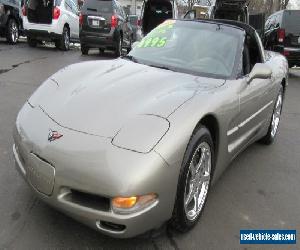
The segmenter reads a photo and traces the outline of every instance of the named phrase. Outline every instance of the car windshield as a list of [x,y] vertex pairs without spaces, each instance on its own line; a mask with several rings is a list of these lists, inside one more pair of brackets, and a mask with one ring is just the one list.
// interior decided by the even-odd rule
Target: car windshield
[[237,58],[237,52],[240,51],[244,33],[239,29],[219,24],[203,22],[198,22],[171,20],[167,20],[152,31],[129,53],[129,57],[134,58],[137,62],[153,66],[161,67],[175,71],[205,76],[221,78],[229,78],[233,74]]

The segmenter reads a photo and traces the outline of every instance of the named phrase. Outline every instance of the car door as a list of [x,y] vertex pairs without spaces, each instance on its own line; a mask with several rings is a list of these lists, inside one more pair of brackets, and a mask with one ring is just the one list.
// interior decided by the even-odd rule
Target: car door
[[254,53],[264,53],[257,45],[258,52],[253,47],[249,51],[249,46],[245,44],[244,49],[243,57],[249,57],[247,60],[243,58],[244,62],[249,63],[249,72],[244,72],[244,76],[241,77],[240,86],[238,96],[239,94],[240,111],[238,117],[237,117],[235,126],[228,131],[228,136],[232,136],[233,143],[228,147],[231,154],[235,156],[237,154],[243,149],[266,124],[274,107],[274,90],[274,83],[272,78],[268,79],[254,79],[250,82],[248,81],[250,72],[256,63],[264,63],[264,59],[263,56],[257,58],[256,60],[250,59],[250,55]]

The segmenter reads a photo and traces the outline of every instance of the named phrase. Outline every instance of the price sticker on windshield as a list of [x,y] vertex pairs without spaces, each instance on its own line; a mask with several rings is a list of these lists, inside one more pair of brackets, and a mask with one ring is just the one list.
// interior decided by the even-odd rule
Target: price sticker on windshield
[[142,48],[160,48],[165,46],[167,42],[167,37],[161,37],[155,36],[157,37],[151,37],[143,39],[137,46],[137,47]]

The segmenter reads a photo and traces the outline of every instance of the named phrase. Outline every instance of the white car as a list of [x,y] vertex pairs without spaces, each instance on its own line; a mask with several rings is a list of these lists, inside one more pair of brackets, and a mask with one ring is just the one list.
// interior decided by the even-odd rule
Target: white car
[[22,10],[23,14],[23,24],[29,46],[34,47],[43,41],[48,41],[55,42],[56,47],[63,50],[69,50],[70,42],[79,41],[79,14],[77,1],[69,0],[27,0]]

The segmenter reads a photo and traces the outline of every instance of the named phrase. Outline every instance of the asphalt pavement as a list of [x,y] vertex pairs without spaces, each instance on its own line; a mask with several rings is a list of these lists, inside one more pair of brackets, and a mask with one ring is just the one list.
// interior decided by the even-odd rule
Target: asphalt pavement
[[[0,39],[0,249],[132,249],[201,249],[205,250],[214,249],[228,250],[235,249],[300,249],[300,123],[300,69],[291,69],[290,77],[281,124],[276,142],[270,146],[264,146],[256,143],[243,152],[228,168],[210,192],[207,205],[203,215],[196,227],[185,235],[163,228],[150,235],[149,234],[126,240],[113,239],[86,227],[48,206],[37,199],[15,169],[12,154],[12,131],[17,113],[26,100],[45,79],[66,65],[87,60],[113,60],[112,54],[107,54],[100,56],[96,49],[90,56],[82,56],[78,47],[74,45],[69,52],[63,52],[50,45],[31,49],[24,41],[15,46],[10,46]],[[296,229],[298,233],[296,246],[283,246],[239,245],[239,229]]]

